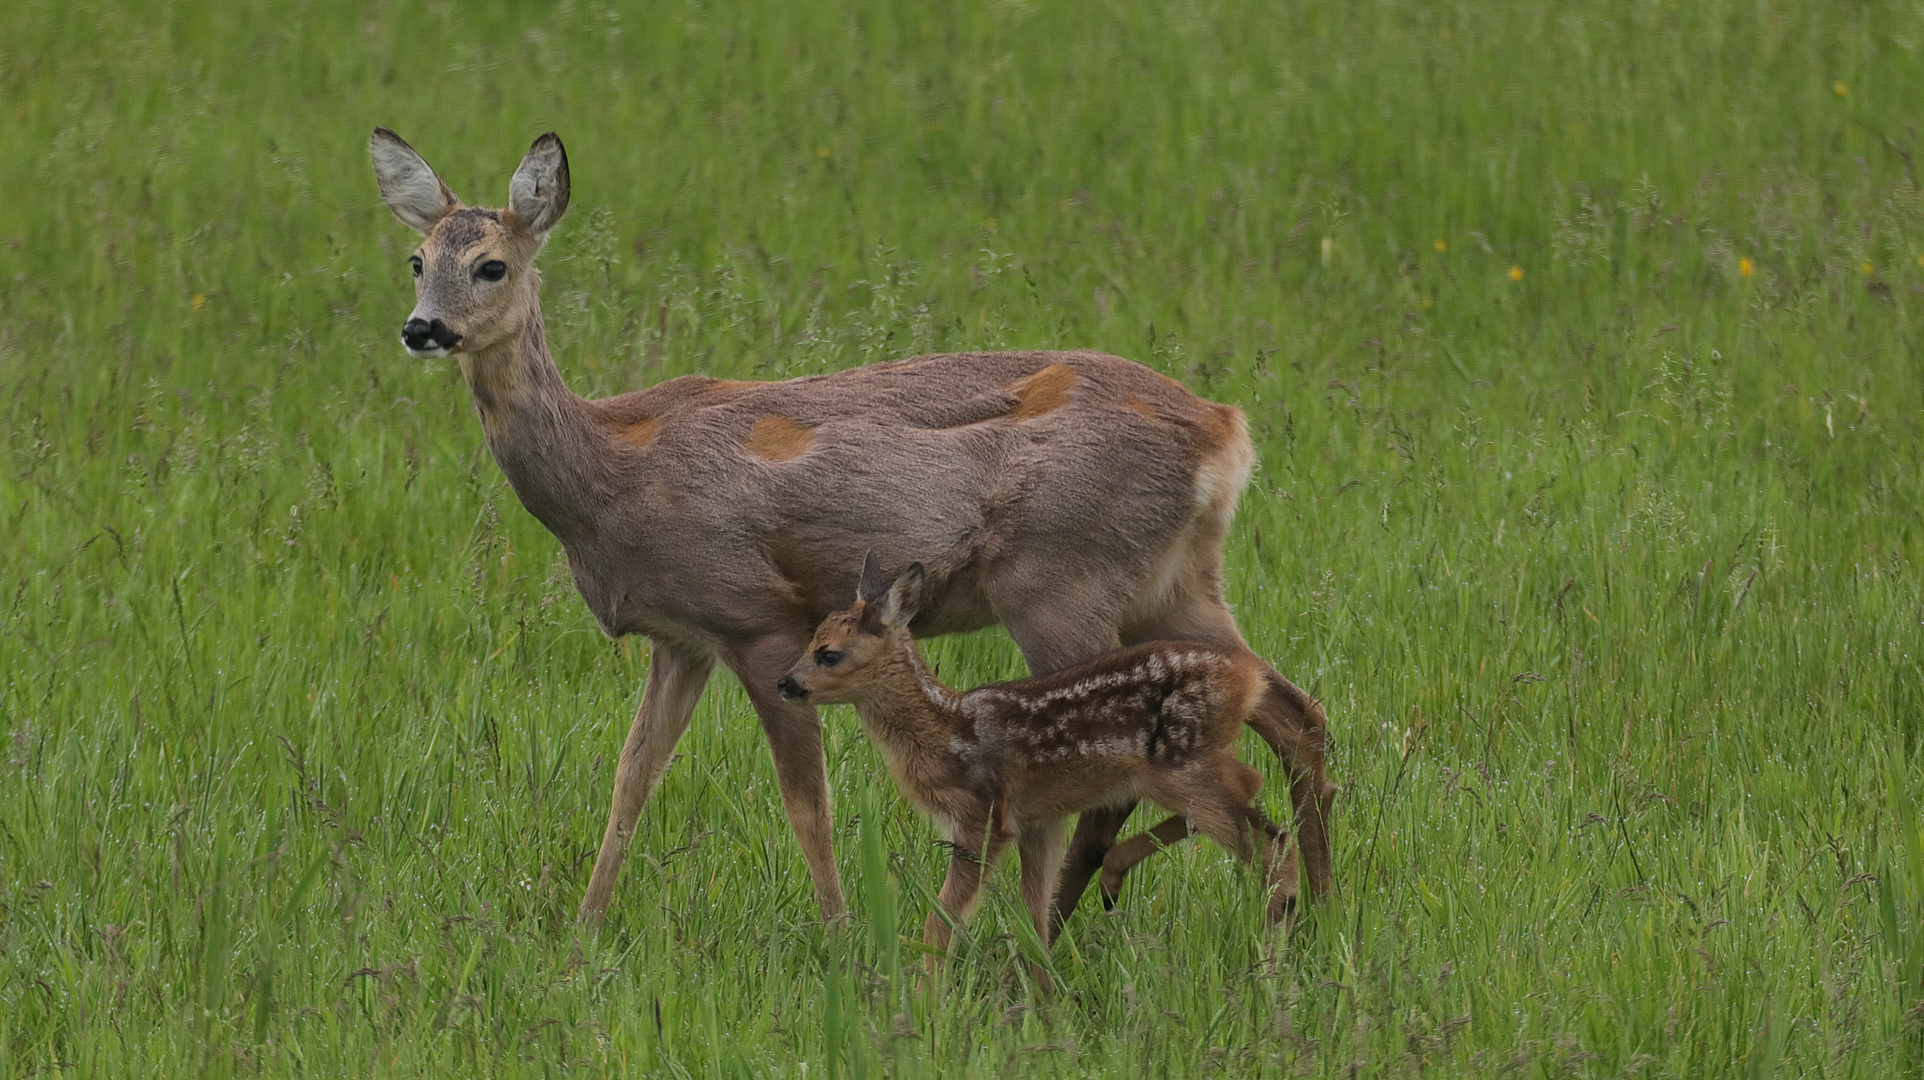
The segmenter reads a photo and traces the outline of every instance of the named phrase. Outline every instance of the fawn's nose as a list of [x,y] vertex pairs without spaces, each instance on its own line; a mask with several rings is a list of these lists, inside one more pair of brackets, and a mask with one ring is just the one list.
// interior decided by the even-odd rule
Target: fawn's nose
[[806,700],[808,693],[791,675],[785,675],[778,682],[776,688],[784,699],[791,702],[800,702]]
[[427,320],[414,317],[407,320],[403,327],[401,336],[405,346],[411,350],[424,351],[436,346],[449,350],[461,340],[461,335],[453,331],[440,319]]

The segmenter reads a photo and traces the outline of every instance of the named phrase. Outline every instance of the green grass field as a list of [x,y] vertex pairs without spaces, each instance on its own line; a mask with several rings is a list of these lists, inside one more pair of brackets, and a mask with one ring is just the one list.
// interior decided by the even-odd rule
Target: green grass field
[[[794,3],[310,5],[8,1],[0,14],[0,730],[0,1069],[9,1075],[1334,1076],[1888,1076],[1924,1073],[1924,197],[1914,165],[1924,111],[1924,7],[1897,3],[1039,4]],[[1054,954],[1059,992],[1036,992],[1009,872],[947,973],[931,982],[913,946],[944,858],[844,709],[826,715],[841,859],[857,921],[825,939],[757,725],[732,678],[718,676],[642,826],[602,935],[585,939],[573,923],[649,646],[599,635],[548,535],[517,503],[485,450],[458,372],[402,353],[412,238],[379,202],[364,144],[375,123],[401,131],[468,200],[498,205],[530,139],[554,128],[570,147],[575,202],[544,257],[549,340],[576,390],[602,396],[691,371],[770,379],[926,351],[1091,346],[1139,359],[1249,413],[1263,459],[1229,543],[1231,597],[1256,648],[1328,704],[1340,896],[1283,944],[1262,933],[1256,877],[1201,843],[1151,861],[1108,916],[1090,898]],[[1023,670],[1000,631],[929,644],[963,686]]]

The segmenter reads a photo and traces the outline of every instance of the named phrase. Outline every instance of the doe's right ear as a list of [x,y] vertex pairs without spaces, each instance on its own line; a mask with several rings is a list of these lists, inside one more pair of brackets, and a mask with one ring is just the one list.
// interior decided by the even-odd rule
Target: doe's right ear
[[409,144],[389,129],[376,127],[370,140],[370,149],[377,181],[384,201],[403,223],[425,235],[444,217],[461,205],[459,199]]

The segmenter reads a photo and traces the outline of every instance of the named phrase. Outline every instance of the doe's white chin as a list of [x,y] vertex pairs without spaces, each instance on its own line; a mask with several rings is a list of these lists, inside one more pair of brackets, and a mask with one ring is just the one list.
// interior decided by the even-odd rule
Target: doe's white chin
[[444,347],[436,344],[424,349],[418,349],[404,345],[410,355],[417,358],[441,358],[450,355],[449,351]]

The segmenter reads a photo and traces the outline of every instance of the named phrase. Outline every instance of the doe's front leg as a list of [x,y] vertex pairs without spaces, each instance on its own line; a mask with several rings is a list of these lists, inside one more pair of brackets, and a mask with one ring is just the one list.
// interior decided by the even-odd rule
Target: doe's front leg
[[684,734],[714,665],[713,656],[657,641],[652,650],[651,668],[636,716],[616,765],[610,813],[589,884],[579,911],[579,921],[592,927],[601,924],[641,812],[668,765],[675,746]]
[[832,845],[832,818],[820,719],[812,707],[785,701],[775,689],[777,681],[801,653],[803,645],[784,637],[763,640],[751,648],[727,657],[755,708],[770,746],[786,814],[806,858],[819,908],[825,921],[846,917],[847,909]]

